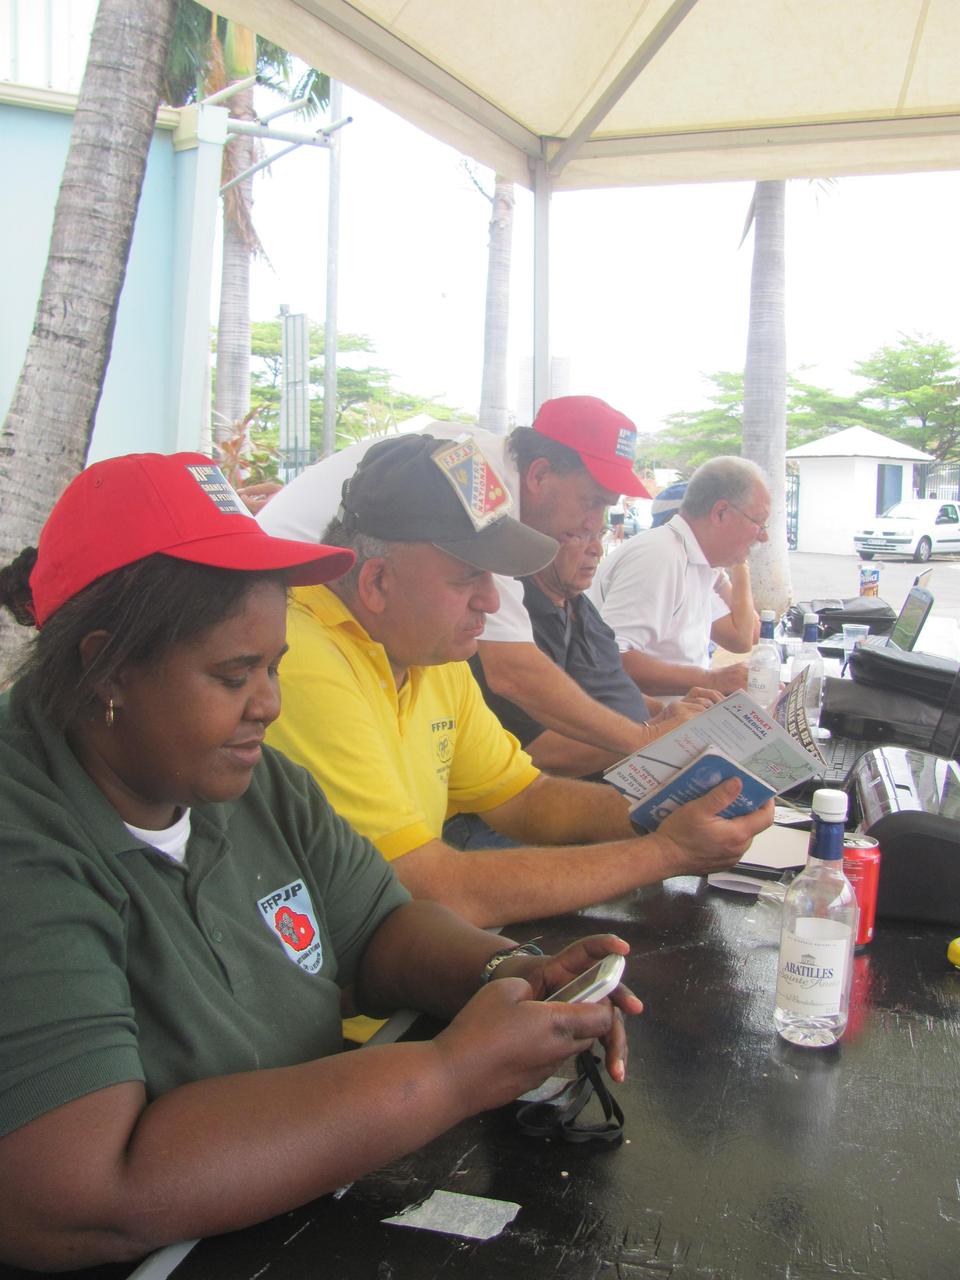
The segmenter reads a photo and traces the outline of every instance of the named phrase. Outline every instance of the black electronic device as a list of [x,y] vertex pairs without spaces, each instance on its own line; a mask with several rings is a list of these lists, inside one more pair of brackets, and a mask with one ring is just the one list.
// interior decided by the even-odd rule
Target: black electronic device
[[820,723],[836,738],[855,739],[864,749],[877,743],[915,748],[948,758],[956,758],[960,747],[960,664],[955,660],[894,648],[868,648],[861,645],[851,655],[850,668],[854,680],[827,678],[824,683]]
[[853,680],[827,677],[824,682],[820,725],[831,733],[831,739],[824,746],[846,739],[856,741],[861,750],[880,745],[896,745],[928,750],[942,714],[941,708],[908,692],[866,685]]
[[876,747],[862,754],[853,767],[852,780],[864,832],[878,840],[881,852],[877,917],[942,923],[955,929],[960,923],[960,770],[956,758],[960,745],[960,673],[955,677],[927,751],[895,746]]
[[956,761],[908,748],[883,746],[864,753],[853,767],[854,782],[864,832],[878,840],[881,856],[877,906],[878,917],[943,923],[956,930],[960,923],[960,769]]
[[[909,591],[893,628],[888,637],[878,638],[879,642],[885,642],[891,646],[906,651],[913,650],[933,605],[933,597],[930,591],[915,584]],[[868,637],[868,642],[872,641],[875,637]]]

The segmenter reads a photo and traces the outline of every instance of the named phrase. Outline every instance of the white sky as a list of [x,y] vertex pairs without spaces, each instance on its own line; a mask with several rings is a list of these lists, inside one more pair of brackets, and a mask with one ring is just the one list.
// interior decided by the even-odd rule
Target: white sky
[[[655,429],[666,413],[705,404],[704,373],[743,367],[753,237],[738,247],[753,184],[737,183],[557,194],[552,203],[551,350],[571,359],[570,392],[600,395],[633,417],[641,431]],[[344,110],[355,118],[343,131],[339,300],[341,330],[368,334],[378,350],[374,361],[392,370],[398,385],[475,412],[479,399],[489,206],[464,174],[458,153],[345,87]],[[825,189],[801,180],[789,184],[787,216],[788,367],[840,392],[856,389],[848,368],[903,332],[928,333],[960,348],[960,254],[957,250],[960,173],[841,179]],[[272,318],[282,301],[322,322],[325,302],[327,153],[304,149],[280,161],[270,176],[256,178],[254,216],[272,264],[255,267],[252,306],[255,319]],[[532,329],[532,196],[518,186],[513,249],[510,400],[516,404],[519,360],[530,353]],[[490,171],[477,171],[487,188],[493,188]]]
[[[552,204],[551,348],[570,360],[570,391],[603,396],[650,431],[671,411],[700,407],[709,389],[702,374],[743,367],[752,238],[738,248],[752,183],[559,194]],[[475,412],[479,398],[489,205],[469,183],[456,153],[347,87],[343,106],[356,120],[343,131],[340,279],[340,328],[369,335],[378,350],[373,359],[391,370],[398,385]],[[788,186],[787,253],[788,360],[790,369],[839,392],[856,390],[849,367],[904,332],[928,333],[960,349],[960,253],[957,248],[960,172],[840,180],[824,191],[802,180]],[[256,179],[255,217],[273,268],[255,267],[251,310],[256,319],[272,318],[282,301],[322,321],[325,299],[327,155],[304,148]],[[77,88],[96,0],[20,0],[23,42],[18,79]],[[532,350],[532,197],[517,187],[512,295],[510,397],[516,408],[519,360]],[[49,8],[58,40],[49,45],[39,37]]]

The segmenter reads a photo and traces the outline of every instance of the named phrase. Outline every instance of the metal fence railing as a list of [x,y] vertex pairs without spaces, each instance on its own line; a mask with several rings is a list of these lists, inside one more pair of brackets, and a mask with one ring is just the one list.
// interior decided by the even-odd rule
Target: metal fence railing
[[918,465],[914,470],[916,494],[923,497],[933,497],[946,501],[960,499],[960,463],[932,463]]

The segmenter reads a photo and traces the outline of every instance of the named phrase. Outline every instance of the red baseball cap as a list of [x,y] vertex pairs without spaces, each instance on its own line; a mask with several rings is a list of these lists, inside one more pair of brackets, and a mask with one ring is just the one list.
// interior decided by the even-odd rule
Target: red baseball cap
[[319,584],[345,574],[356,559],[352,551],[318,544],[274,538],[264,531],[242,503],[217,464],[200,453],[132,454],[95,463],[75,477],[56,503],[41,532],[36,563],[29,578],[38,628],[63,604],[102,575],[157,553],[192,562],[231,570],[287,570],[291,585]]
[[598,398],[590,396],[567,396],[547,400],[541,406],[532,425],[534,430],[576,451],[595,480],[610,493],[634,497],[651,497],[633,469],[637,428],[627,417]]

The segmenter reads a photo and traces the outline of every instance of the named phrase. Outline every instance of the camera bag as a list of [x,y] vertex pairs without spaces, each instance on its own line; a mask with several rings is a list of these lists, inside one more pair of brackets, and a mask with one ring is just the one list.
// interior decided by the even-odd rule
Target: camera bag
[[849,660],[849,669],[853,679],[857,684],[895,693],[910,695],[941,709],[945,705],[958,670],[958,664],[955,660],[914,651],[908,652],[892,647],[873,647],[860,645],[853,650]]
[[820,720],[821,726],[835,734],[860,740],[864,743],[892,744],[925,750],[929,748],[941,716],[940,708],[934,704],[907,692],[868,685],[849,680],[828,677],[824,681]]
[[870,634],[887,635],[893,628],[897,615],[890,605],[877,597],[855,596],[844,599],[816,599],[791,605],[785,616],[786,629],[790,635],[802,635],[804,613],[813,612],[818,615],[820,640],[839,633],[845,623],[855,623],[869,626]]

